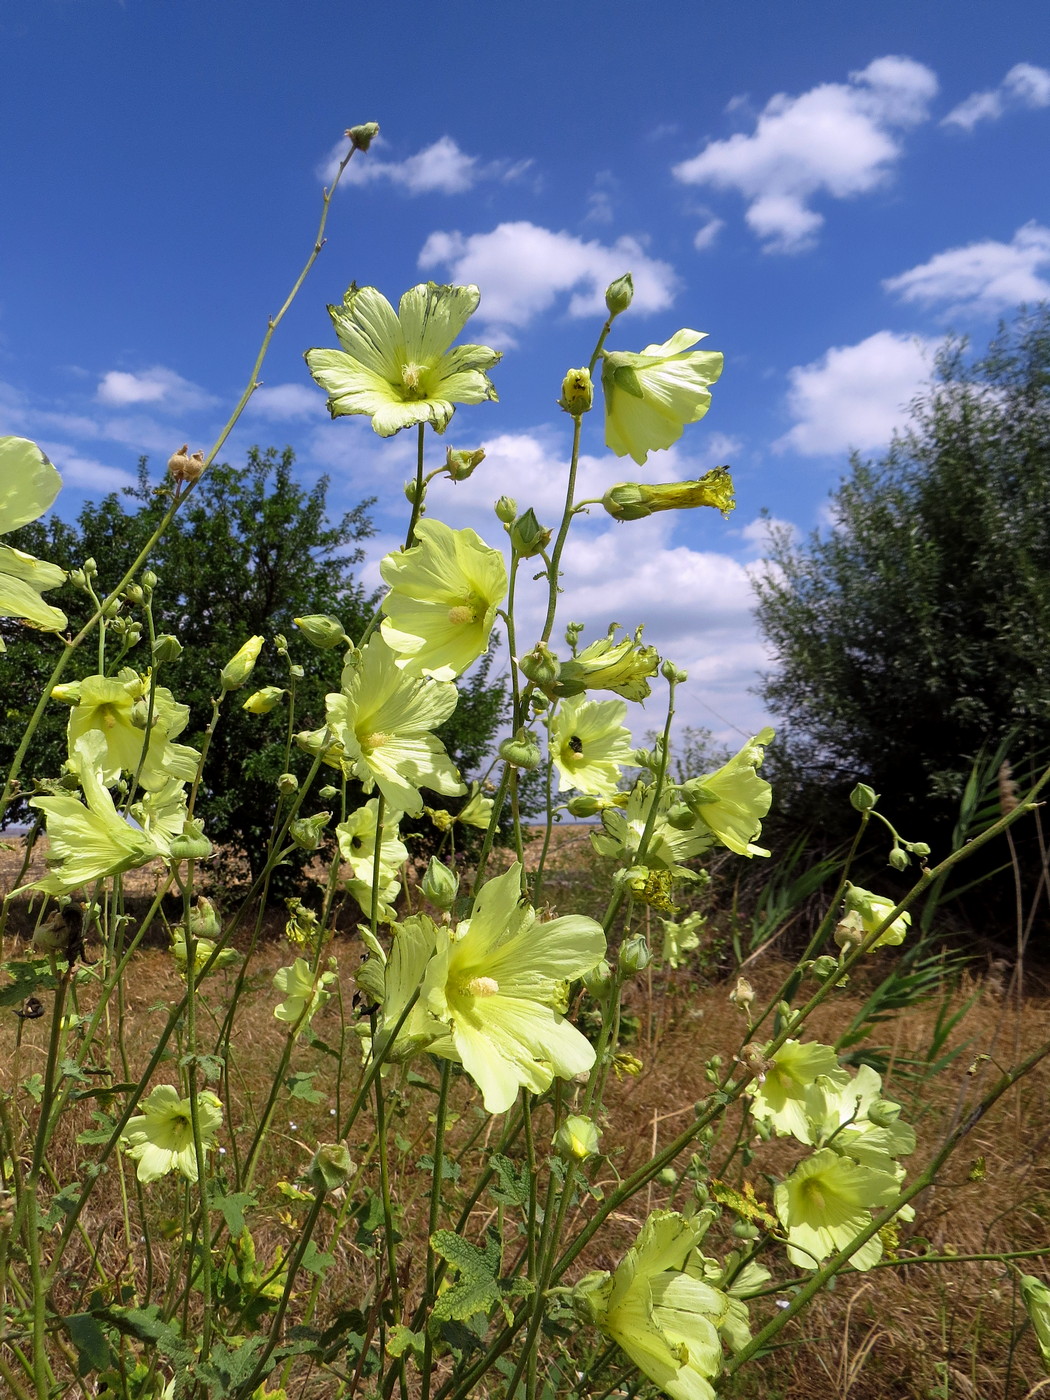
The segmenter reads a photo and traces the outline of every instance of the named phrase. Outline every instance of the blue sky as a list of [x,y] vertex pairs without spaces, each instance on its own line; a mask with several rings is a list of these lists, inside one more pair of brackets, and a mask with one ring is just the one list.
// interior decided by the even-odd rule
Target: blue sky
[[395,298],[419,279],[478,282],[483,302],[468,336],[506,351],[494,375],[502,402],[458,410],[444,442],[488,449],[486,464],[431,509],[498,542],[490,503],[504,492],[555,524],[569,424],[554,404],[564,370],[587,361],[601,318],[601,292],[615,274],[632,269],[639,293],[609,347],[635,350],[688,325],[727,357],[708,418],[640,471],[606,453],[596,413],[585,443],[584,486],[590,496],[623,479],[676,480],[728,461],[734,469],[739,507],[728,524],[710,510],[625,525],[589,518],[568,573],[567,619],[636,626],[691,674],[683,718],[731,738],[764,719],[751,685],[768,663],[750,617],[749,573],[762,564],[762,509],[805,532],[819,525],[851,449],[877,454],[923,384],[932,349],[949,330],[983,342],[1018,302],[1050,296],[1050,7],[1040,2],[766,3],[641,7],[613,2],[362,5],[323,0],[5,0],[1,7],[0,429],[40,440],[65,477],[61,513],[129,479],[144,452],[158,471],[181,442],[207,449],[245,382],[268,315],[281,303],[312,241],[324,172],[347,125],[375,119],[383,134],[335,198],[325,250],[272,347],[261,391],[222,456],[237,462],[250,442],[294,445],[305,482],[329,472],[333,510],[377,492],[385,499],[369,572],[396,537],[411,434],[380,442],[364,419],[330,421],[301,361],[304,348],[334,343],[325,309],[353,279]]

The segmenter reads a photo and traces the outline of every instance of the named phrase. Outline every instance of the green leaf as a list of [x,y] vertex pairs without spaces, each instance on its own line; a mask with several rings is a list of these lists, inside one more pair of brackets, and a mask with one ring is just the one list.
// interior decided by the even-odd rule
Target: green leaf
[[400,1324],[391,1329],[387,1339],[386,1350],[389,1355],[396,1358],[401,1356],[409,1349],[416,1357],[422,1357],[425,1345],[425,1333],[413,1331],[406,1326]]
[[431,1247],[456,1270],[459,1276],[453,1284],[440,1294],[433,1307],[431,1317],[434,1324],[450,1320],[465,1321],[478,1313],[488,1313],[501,1299],[503,1291],[497,1275],[502,1261],[499,1238],[492,1231],[487,1235],[485,1248],[481,1249],[453,1232],[441,1230],[431,1236]]
[[95,1316],[111,1325],[123,1334],[155,1347],[158,1352],[177,1367],[184,1368],[192,1361],[195,1353],[183,1338],[176,1324],[163,1322],[160,1317],[160,1306],[152,1303],[149,1307],[128,1309],[112,1307],[95,1310]]
[[[240,1345],[230,1348],[221,1343],[214,1343],[207,1362],[199,1363],[192,1368],[193,1374],[206,1385],[206,1393],[210,1400],[222,1400],[234,1394],[253,1374],[256,1364],[256,1353],[267,1343],[264,1336],[254,1336],[241,1340]],[[277,1363],[271,1355],[261,1370],[261,1378],[265,1378]]]
[[11,961],[4,964],[3,970],[13,979],[11,983],[0,988],[0,1007],[20,1006],[29,996],[54,988],[58,982],[45,960],[36,961]]
[[286,1078],[284,1082],[291,1096],[312,1103],[323,1102],[327,1097],[324,1093],[313,1088],[313,1081],[316,1071],[301,1071],[293,1073]]
[[334,1264],[336,1258],[333,1254],[322,1252],[312,1239],[307,1244],[300,1263],[300,1267],[316,1275],[321,1276]]
[[488,1162],[497,1174],[498,1184],[490,1183],[488,1189],[491,1196],[499,1204],[527,1207],[530,1194],[527,1162],[516,1166],[511,1159],[500,1153],[493,1153]]
[[62,1323],[77,1351],[78,1361],[77,1368],[78,1374],[82,1379],[93,1370],[102,1370],[112,1362],[111,1349],[104,1330],[96,1318],[89,1313],[80,1313],[63,1318]]
[[76,1143],[83,1145],[91,1145],[108,1143],[112,1135],[116,1122],[108,1115],[98,1110],[94,1110],[91,1114],[97,1126],[93,1128],[84,1130],[76,1136]]
[[42,1222],[43,1229],[51,1229],[69,1215],[75,1208],[80,1196],[82,1188],[80,1182],[73,1182],[64,1187],[51,1198],[48,1211]]
[[227,1192],[221,1184],[213,1183],[209,1201],[211,1209],[221,1214],[232,1237],[238,1238],[245,1229],[245,1213],[256,1204],[256,1198],[252,1193],[238,1192]]
[[[442,1158],[442,1176],[444,1180],[459,1181],[461,1174],[461,1164],[443,1153]],[[417,1164],[419,1169],[431,1175],[433,1174],[435,1165],[433,1155],[428,1153],[421,1157]]]

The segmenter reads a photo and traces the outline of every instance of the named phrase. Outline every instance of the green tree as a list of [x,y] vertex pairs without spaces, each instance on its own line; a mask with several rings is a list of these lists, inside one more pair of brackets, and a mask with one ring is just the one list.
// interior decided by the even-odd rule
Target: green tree
[[757,583],[759,621],[778,663],[760,690],[773,712],[788,724],[788,770],[810,800],[864,779],[883,794],[885,810],[947,824],[978,750],[1013,733],[1012,755],[1019,759],[1046,748],[1050,697],[1050,309],[1018,314],[996,337],[982,357],[970,358],[964,342],[948,341],[938,359],[932,384],[912,405],[910,424],[878,462],[852,459],[850,474],[832,495],[833,527],[797,545],[788,531],[775,532],[769,567]]
[[[218,672],[249,636],[261,634],[269,640],[247,687],[229,696],[209,747],[199,807],[213,843],[260,866],[277,802],[276,779],[287,769],[302,776],[310,761],[287,741],[289,732],[323,724],[326,693],[338,688],[344,650],[319,651],[310,645],[294,625],[294,617],[322,613],[337,616],[349,636],[359,638],[378,601],[360,582],[355,571],[363,558],[361,543],[373,533],[368,499],[333,523],[327,517],[327,477],[307,490],[295,480],[293,450],[252,449],[244,469],[216,463],[180,511],[147,563],[158,579],[152,598],[155,632],[175,634],[186,647],[179,660],[161,665],[160,679],[191,711],[191,722],[179,741],[201,746],[218,688]],[[151,488],[145,461],[141,462],[138,486],[85,505],[74,525],[55,518],[23,528],[11,542],[73,569],[94,558],[100,591],[113,587],[148,541],[171,499],[167,488]],[[56,639],[4,619],[0,629],[8,650],[0,658],[0,762],[8,763],[55,661]],[[443,736],[452,755],[467,773],[476,772],[483,764],[506,703],[503,689],[491,681],[487,664],[462,688],[462,699]],[[66,752],[67,705],[50,705],[22,772],[38,778],[55,776]],[[271,644],[275,634],[286,636],[291,661],[301,665],[291,726],[286,703],[263,715],[246,713],[241,704],[251,691],[266,684],[290,689],[288,662]],[[69,584],[51,594],[77,628],[94,607],[83,591]],[[92,638],[74,657],[66,681],[98,671],[98,651]],[[150,660],[145,638],[120,662],[145,670]],[[142,619],[141,607],[127,601],[121,615]],[[118,663],[112,639],[107,648],[107,669]],[[312,799],[305,814],[325,805]]]

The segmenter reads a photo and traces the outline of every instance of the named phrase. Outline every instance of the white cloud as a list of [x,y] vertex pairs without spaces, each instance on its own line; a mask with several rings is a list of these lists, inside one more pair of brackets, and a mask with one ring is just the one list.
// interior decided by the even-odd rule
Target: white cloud
[[134,487],[138,482],[132,473],[83,456],[71,445],[59,442],[41,441],[40,445],[58,469],[65,485],[98,492],[119,491],[125,487]]
[[292,382],[259,388],[249,401],[249,412],[270,420],[281,421],[303,418],[316,418],[324,412],[325,395],[303,384]]
[[778,451],[791,450],[807,456],[831,455],[854,449],[862,451],[887,445],[894,431],[906,422],[910,402],[928,379],[937,342],[880,331],[856,345],[830,348],[819,361],[790,370],[789,410],[796,423],[774,446]]
[[[344,185],[361,185],[385,181],[412,195],[432,193],[455,194],[467,192],[480,181],[489,180],[511,181],[523,175],[532,165],[531,159],[514,162],[503,160],[485,162],[464,152],[452,137],[444,135],[422,150],[399,161],[383,161],[374,154],[386,144],[376,137],[368,154],[359,151],[347,167],[343,180]],[[347,149],[345,140],[340,140],[317,172],[326,185],[332,181]]]
[[738,190],[748,202],[747,220],[769,251],[797,252],[811,246],[824,217],[808,206],[812,197],[822,192],[839,199],[865,193],[886,182],[903,149],[895,132],[918,124],[927,119],[929,103],[937,91],[937,78],[929,68],[904,56],[886,56],[851,74],[848,83],[824,83],[794,98],[781,92],[770,99],[757,119],[754,132],[710,142],[696,156],[674,167],[673,175],[683,183]]
[[560,295],[570,294],[567,311],[573,318],[605,313],[604,293],[608,284],[627,271],[632,272],[635,294],[632,309],[653,311],[665,309],[672,301],[678,280],[671,265],[648,256],[639,240],[625,235],[609,247],[595,240],[585,241],[565,232],[556,232],[524,221],[500,224],[490,232],[466,236],[459,232],[432,232],[420,253],[418,263],[423,271],[444,266],[454,282],[478,284],[482,293],[481,313],[486,325],[511,330],[527,325],[534,317],[550,308]]
[[941,304],[953,310],[966,309],[981,313],[994,314],[1025,302],[1038,301],[1050,297],[1050,281],[1039,271],[1050,268],[1050,228],[1032,221],[1019,228],[1010,243],[987,240],[944,251],[926,262],[883,282],[884,289],[900,296],[904,301],[928,305]]
[[114,370],[103,375],[96,392],[97,401],[110,406],[121,407],[144,404],[159,405],[170,411],[185,411],[210,407],[217,402],[215,397],[173,371],[162,366],[156,366],[138,373]]
[[704,457],[714,463],[729,464],[729,459],[739,454],[744,444],[741,439],[721,432],[714,432],[703,438],[702,445]]
[[769,548],[773,534],[787,532],[793,541],[799,537],[798,527],[793,523],[778,517],[761,514],[739,530],[739,535],[749,546],[762,552]]
[[693,244],[696,251],[705,251],[714,245],[719,234],[725,225],[723,220],[712,217],[706,221],[694,236]]
[[971,131],[982,121],[999,119],[1009,108],[1018,106],[1033,109],[1050,106],[1050,70],[1027,63],[1019,63],[1010,69],[998,88],[973,93],[949,112],[941,124]]

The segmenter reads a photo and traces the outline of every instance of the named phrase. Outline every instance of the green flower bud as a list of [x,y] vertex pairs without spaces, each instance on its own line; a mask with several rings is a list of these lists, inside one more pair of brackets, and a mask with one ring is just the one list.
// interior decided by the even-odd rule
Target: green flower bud
[[586,819],[591,818],[613,805],[606,798],[585,794],[578,794],[570,799],[566,804],[567,811],[575,817]]
[[906,870],[910,862],[907,852],[900,845],[895,845],[891,850],[888,857],[888,863],[895,869],[899,871]]
[[558,679],[560,667],[557,657],[542,640],[534,648],[519,659],[518,666],[527,679],[544,689],[552,687]]
[[552,702],[549,696],[539,691],[534,691],[530,696],[530,704],[532,709],[535,714],[541,714],[550,708]]
[[593,402],[593,385],[590,372],[587,368],[569,369],[563,380],[561,396],[557,402],[564,411],[577,418],[592,408]]
[[612,968],[607,961],[603,959],[582,976],[582,983],[586,991],[598,1001],[604,1001],[613,985],[614,979]]
[[620,948],[618,958],[619,969],[622,975],[629,976],[642,972],[651,963],[651,951],[645,938],[641,935],[635,935],[623,943]]
[[244,644],[220,672],[220,680],[223,691],[230,691],[240,688],[247,680],[253,671],[264,643],[263,636],[253,636]]
[[670,683],[679,684],[684,684],[688,679],[688,673],[669,660],[664,660],[661,666],[661,676]]
[[876,1126],[882,1128],[889,1127],[898,1121],[902,1110],[900,1104],[884,1099],[876,1099],[868,1108],[867,1114],[868,1120]]
[[342,625],[336,617],[328,615],[310,615],[294,618],[295,625],[301,630],[308,641],[320,650],[327,651],[347,644],[349,640],[346,635]]
[[632,303],[634,291],[632,278],[630,273],[626,273],[609,284],[605,294],[606,306],[611,316],[616,316],[626,310]]
[[468,479],[475,469],[484,460],[486,455],[484,449],[470,450],[454,449],[450,447],[447,451],[445,469],[450,479],[454,481],[462,481]]
[[97,576],[98,572],[98,568],[97,563],[94,557],[88,557],[83,564],[83,572],[89,578],[93,578]]
[[[149,701],[143,696],[132,704],[129,717],[132,725],[141,730],[145,730],[149,721]],[[156,716],[154,716],[154,724],[156,721]]]
[[422,893],[429,902],[446,913],[452,909],[459,889],[459,879],[454,872],[436,857],[432,857],[421,884]]
[[422,504],[426,491],[426,484],[417,480],[415,477],[405,482],[403,489],[403,493],[408,503],[414,507]]
[[129,603],[135,605],[141,604],[144,600],[144,593],[142,587],[137,584],[133,583],[128,585],[124,591],[124,596]]
[[151,591],[156,587],[158,580],[158,576],[151,570],[146,570],[141,576],[141,583],[144,588]]
[[379,124],[374,121],[354,126],[346,130],[345,135],[351,142],[355,150],[367,151],[380,129]]
[[319,789],[318,796],[322,801],[331,801],[339,795],[339,790],[330,784],[327,784]]
[[344,1143],[324,1144],[318,1147],[307,1173],[308,1179],[316,1191],[322,1194],[346,1185],[352,1178],[356,1171],[356,1167]]
[[678,1172],[672,1167],[669,1166],[662,1169],[657,1175],[656,1180],[661,1184],[669,1188],[675,1186],[679,1180]]
[[305,672],[302,666],[298,664],[289,666],[289,676],[293,679],[300,680],[304,678]]
[[512,498],[504,495],[499,498],[495,504],[494,510],[497,517],[504,525],[512,525],[517,516],[517,502]]
[[553,1140],[554,1149],[562,1160],[568,1162],[572,1161],[583,1162],[598,1155],[599,1151],[599,1133],[596,1125],[591,1119],[582,1115],[569,1115],[559,1128]]
[[312,851],[317,849],[321,842],[322,833],[332,814],[329,810],[307,818],[301,818],[292,822],[288,833],[296,846],[305,851]]
[[837,959],[829,955],[823,955],[812,962],[810,969],[810,973],[817,982],[822,984],[839,969],[839,964]]
[[858,783],[851,792],[849,800],[853,808],[860,812],[869,811],[874,809],[878,800],[878,794],[868,785],[864,783]]
[[278,778],[276,783],[279,793],[283,796],[290,796],[296,793],[299,787],[299,782],[297,777],[294,773],[284,772]]
[[919,859],[923,859],[929,856],[931,852],[931,848],[926,842],[914,842],[912,843],[906,843],[908,849]]
[[212,855],[212,845],[204,835],[201,825],[195,821],[187,820],[184,825],[182,834],[172,840],[169,850],[171,860],[176,862],[205,859]]
[[82,569],[76,568],[69,572],[68,576],[68,580],[73,586],[86,591],[87,585],[87,578],[85,573]]
[[732,1228],[732,1232],[735,1237],[746,1240],[753,1240],[758,1238],[760,1233],[759,1229],[751,1222],[739,1219],[734,1222]]
[[684,803],[676,803],[667,810],[666,819],[672,828],[679,831],[687,831],[696,825],[697,818],[691,807]]
[[535,735],[525,730],[519,730],[517,735],[501,742],[498,751],[500,758],[515,767],[533,772],[542,763],[542,755]]
[[287,692],[282,688],[274,686],[267,686],[251,694],[243,704],[241,708],[249,713],[262,715],[270,713],[277,705]]
[[154,662],[158,664],[173,662],[179,659],[183,651],[183,648],[177,637],[172,634],[159,634],[153,643],[152,652]]
[[521,558],[527,559],[542,553],[549,543],[553,532],[548,528],[541,526],[531,507],[515,521],[510,530],[510,539],[513,550]]
[[201,896],[197,900],[190,912],[189,922],[191,934],[196,938],[206,938],[213,939],[217,938],[221,930],[221,923],[217,912],[213,904],[208,898]]
[[[285,926],[284,933],[288,941],[296,948],[314,950],[318,944],[322,932],[320,922],[316,914],[304,905],[300,899],[293,897],[287,901],[290,916]],[[330,929],[327,936],[331,936]]]

